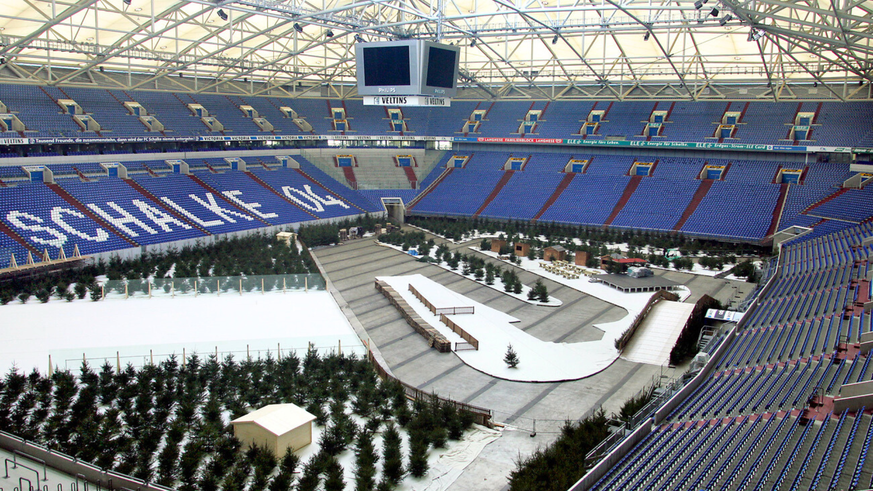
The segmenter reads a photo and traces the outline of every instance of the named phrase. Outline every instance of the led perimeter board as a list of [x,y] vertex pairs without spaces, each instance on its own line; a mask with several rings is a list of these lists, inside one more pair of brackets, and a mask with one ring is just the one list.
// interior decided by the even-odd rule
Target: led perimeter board
[[458,67],[460,51],[459,47],[420,40],[403,40],[355,44],[356,60],[357,90],[359,95],[425,95],[451,97],[456,94]]

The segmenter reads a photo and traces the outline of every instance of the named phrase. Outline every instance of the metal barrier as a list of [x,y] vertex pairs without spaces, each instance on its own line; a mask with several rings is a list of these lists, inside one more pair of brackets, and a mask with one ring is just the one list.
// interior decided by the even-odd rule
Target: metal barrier
[[[111,482],[119,489],[133,489],[139,491],[173,491],[172,489],[161,485],[149,482],[92,465],[65,454],[25,440],[4,431],[0,431],[0,448],[30,459],[44,461],[48,467],[51,467],[61,473],[86,481],[90,484],[96,483]],[[108,489],[117,489],[111,485]],[[19,462],[17,465],[22,466]]]
[[[39,482],[39,476],[38,471],[32,468],[16,462],[15,460],[11,460],[7,458],[4,460],[5,474],[4,478],[9,478],[9,462],[13,463],[13,470],[20,466],[21,467],[34,472],[36,476],[36,481]],[[44,476],[44,480],[46,480]]]

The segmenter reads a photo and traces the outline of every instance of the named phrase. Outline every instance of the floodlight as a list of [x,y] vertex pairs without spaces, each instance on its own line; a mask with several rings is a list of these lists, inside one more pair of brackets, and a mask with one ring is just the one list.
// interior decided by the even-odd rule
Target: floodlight
[[228,20],[228,15],[221,9],[220,8],[217,12],[218,17],[222,20]]

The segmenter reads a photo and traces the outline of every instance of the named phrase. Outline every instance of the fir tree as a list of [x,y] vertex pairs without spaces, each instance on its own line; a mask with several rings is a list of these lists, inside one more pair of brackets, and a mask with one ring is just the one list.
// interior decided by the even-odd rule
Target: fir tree
[[494,285],[495,280],[495,276],[493,268],[489,268],[487,269],[486,270],[485,279],[485,283],[488,285]]
[[509,344],[504,358],[504,362],[508,365],[509,368],[516,368],[519,363],[519,360],[517,354],[514,350],[511,344]]
[[372,491],[375,487],[376,464],[378,460],[378,456],[373,445],[373,435],[367,431],[363,431],[358,434],[355,453],[356,457],[355,482],[355,491]]
[[413,477],[420,478],[424,476],[428,470],[428,462],[427,458],[428,442],[426,437],[422,431],[417,430],[410,433],[410,438],[409,443],[410,447],[409,464],[409,471]]
[[400,434],[394,424],[389,422],[383,434],[383,449],[382,456],[383,462],[382,477],[382,481],[395,485],[400,482],[404,470],[402,465],[401,442]]
[[343,476],[343,468],[335,457],[331,456],[324,462],[324,472],[325,476],[324,489],[326,491],[341,491],[345,489],[345,484]]

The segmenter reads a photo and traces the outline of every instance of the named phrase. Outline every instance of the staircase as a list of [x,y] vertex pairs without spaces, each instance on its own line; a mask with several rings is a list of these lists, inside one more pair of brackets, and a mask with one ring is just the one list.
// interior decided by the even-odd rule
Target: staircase
[[632,176],[625,189],[624,192],[618,201],[610,214],[604,222],[604,226],[609,226],[626,204],[638,186],[642,179],[642,176]]
[[73,166],[73,169],[79,179],[85,182],[91,182],[91,179],[89,178],[82,172],[77,168]]
[[143,187],[137,182],[131,179],[124,179],[122,180],[142,195],[151,201],[165,213],[169,214],[181,222],[197,229],[206,235],[212,235],[209,231],[195,222],[182,215],[175,210],[167,206],[154,195]]
[[773,217],[766,235],[769,236],[775,233],[781,220],[781,217],[790,187],[790,184],[781,184],[780,194],[776,205],[773,211]]
[[123,106],[123,102],[111,91],[110,90],[106,90],[107,94],[114,99],[120,104]]
[[791,138],[791,135],[794,123],[796,120],[798,113],[802,110],[803,104],[802,102],[799,102],[790,122],[792,124],[788,126],[788,132],[785,139],[792,139],[795,145],[797,144],[797,140]]
[[733,162],[728,162],[723,171],[722,170],[721,178],[720,180],[724,181],[731,167],[732,163]]
[[259,177],[252,173],[247,171],[245,174],[266,189],[282,199],[298,208],[302,211],[312,216],[313,218],[317,219],[321,217],[319,217],[307,210],[301,207],[296,203],[280,193]]
[[504,174],[495,186],[494,188],[482,204],[473,215],[474,218],[484,211],[491,202],[499,193],[512,177],[515,171],[509,170],[504,172]]
[[[33,254],[36,259],[41,258],[42,254],[37,248],[29,243],[17,233],[12,229],[7,226],[4,222],[0,221],[0,233],[4,233],[10,237],[24,247]],[[23,262],[24,258],[21,259]]]
[[672,230],[675,231],[679,231],[693,214],[694,212],[708,192],[714,181],[706,179],[707,180],[702,180],[697,190],[680,218]]
[[159,174],[148,166],[147,164],[143,163],[142,165],[146,170],[149,174],[152,177],[156,177],[154,178],[160,177],[160,174]]
[[140,245],[126,235],[120,232],[114,227],[103,219],[94,213],[57,184],[52,184],[46,183],[45,185],[48,187],[64,200],[105,229],[110,231],[124,240],[134,247],[139,247]]
[[449,167],[444,170],[437,179],[436,179],[426,188],[421,192],[412,200],[408,203],[406,209],[410,210],[427,195],[434,189],[449,175],[450,175],[455,168],[453,167]]
[[341,167],[346,180],[348,182],[350,189],[357,189],[357,182],[354,171],[352,167]]
[[567,172],[564,176],[558,186],[539,211],[532,219],[534,221],[538,220],[559,197],[575,177],[575,173]]
[[230,205],[245,215],[250,216],[263,223],[266,225],[272,225],[272,224],[247,210],[230,200],[222,193],[195,175],[189,173],[188,177],[202,187],[211,193],[217,196]]
[[417,189],[417,177],[412,167],[402,167],[405,173],[412,189]]
[[806,208],[802,213],[807,214],[815,208],[825,203],[834,199],[843,194],[849,190],[848,188],[841,188],[830,195],[822,199]]
[[779,164],[771,181],[771,184],[779,184],[778,180],[780,176],[780,173],[784,166],[781,164]]

